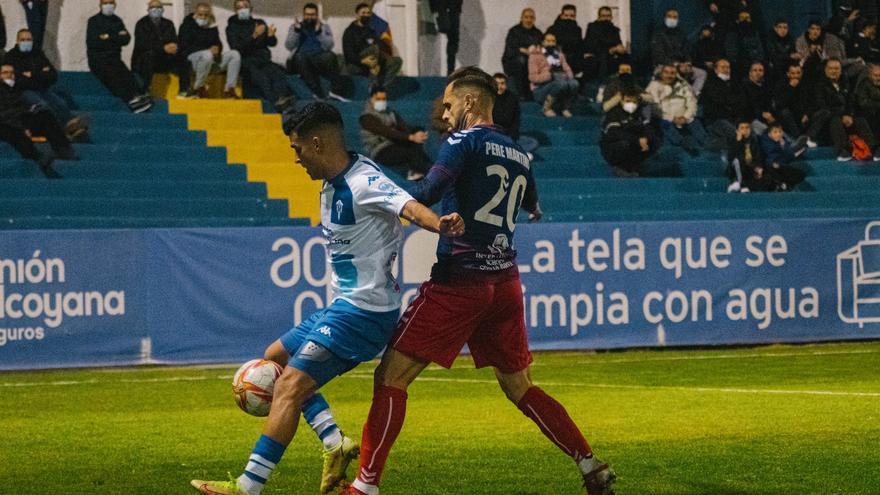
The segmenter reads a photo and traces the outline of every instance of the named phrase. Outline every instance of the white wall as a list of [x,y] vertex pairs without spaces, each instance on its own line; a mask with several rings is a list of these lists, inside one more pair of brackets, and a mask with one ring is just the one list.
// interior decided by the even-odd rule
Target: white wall
[[[462,18],[461,44],[458,56],[459,65],[479,65],[489,72],[500,71],[505,36],[510,27],[518,23],[521,10],[526,7],[535,8],[538,28],[544,30],[553,23],[563,4],[572,3],[578,6],[578,20],[582,27],[596,18],[596,10],[601,5],[611,5],[615,11],[615,23],[623,28],[625,40],[629,38],[628,20],[621,22],[620,16],[628,17],[629,3],[625,0],[465,0]],[[401,5],[414,9],[416,1],[423,2],[428,0],[383,0],[376,3],[375,10],[392,25],[398,52],[405,54],[406,72],[427,75],[445,74],[445,37],[427,34],[411,24],[417,20],[416,13],[402,15]],[[85,33],[87,19],[98,11],[99,0],[50,0],[50,11],[45,46],[48,55],[62,70],[87,70],[85,51]],[[295,14],[300,16],[305,0],[254,0],[255,15],[278,27],[279,45],[273,49],[273,59],[282,64],[288,55],[282,44]],[[359,0],[324,0],[321,4],[324,18],[334,31],[337,52],[341,52],[342,33],[354,17],[354,7]],[[13,46],[15,32],[26,25],[22,8],[18,0],[0,0],[7,27],[7,47]],[[117,11],[132,32],[138,19],[146,13],[147,0],[117,0]],[[183,14],[190,11],[194,0],[167,0],[166,16],[178,22]],[[215,0],[215,13],[224,42],[226,21],[232,14],[232,0]],[[132,48],[130,44],[123,52],[124,60],[129,61]],[[417,52],[419,61],[412,61]]]

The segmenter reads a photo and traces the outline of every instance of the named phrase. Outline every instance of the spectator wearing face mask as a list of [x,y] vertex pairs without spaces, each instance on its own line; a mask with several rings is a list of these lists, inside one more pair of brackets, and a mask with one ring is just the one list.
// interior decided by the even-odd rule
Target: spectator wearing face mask
[[387,92],[382,88],[374,88],[366,107],[359,120],[363,145],[368,155],[380,164],[390,167],[401,173],[406,173],[409,180],[422,179],[430,167],[430,160],[424,150],[424,145],[429,135],[422,130],[409,126],[398,113],[388,108]]
[[217,69],[226,73],[226,78],[223,97],[233,99],[238,98],[235,89],[237,85],[241,67],[241,54],[235,50],[228,50],[224,51],[216,24],[211,5],[206,2],[201,2],[196,5],[194,12],[184,18],[179,31],[179,51],[188,61],[195,72],[194,93],[200,98],[207,98],[209,94],[206,82],[212,70]]
[[703,118],[710,138],[708,148],[719,151],[725,149],[735,137],[736,130],[735,121],[746,113],[746,102],[739,83],[731,78],[731,69],[729,61],[721,57],[715,64],[713,73],[707,77],[707,81],[700,96],[699,102],[703,112]]
[[23,158],[37,162],[42,172],[49,178],[58,178],[57,174],[51,166],[54,157],[38,151],[31,140],[32,133],[37,133],[46,137],[58,158],[69,160],[76,159],[72,146],[52,114],[44,108],[36,107],[25,102],[20,90],[16,88],[15,70],[11,64],[4,63],[0,65],[0,141],[8,142]]
[[28,29],[34,35],[34,45],[37,49],[42,50],[45,30],[47,24],[48,8],[48,0],[20,0],[24,10]]
[[141,91],[133,74],[121,59],[122,48],[130,43],[131,37],[121,18],[115,15],[116,0],[100,0],[100,12],[88,19],[87,36],[87,52],[88,64],[91,71],[111,93],[126,102],[130,110],[135,113],[145,112],[152,108],[152,99]]
[[794,40],[789,31],[789,25],[786,20],[780,18],[775,21],[774,26],[767,38],[767,44],[768,78],[773,82],[777,82],[785,80],[785,74],[790,64],[800,59],[795,47]]
[[661,67],[660,75],[652,81],[645,90],[651,96],[651,101],[657,105],[661,114],[660,123],[664,133],[664,139],[668,145],[683,147],[688,153],[697,154],[706,141],[706,132],[697,118],[697,99],[690,85],[678,76],[676,67],[670,63]]
[[535,25],[535,13],[533,9],[527,8],[522,11],[520,23],[509,30],[506,37],[502,63],[505,74],[510,78],[511,88],[518,94],[521,99],[528,99],[531,94],[529,86],[529,76],[528,71],[530,51],[531,47],[540,46],[543,39],[543,34]]
[[612,23],[612,11],[608,6],[599,8],[597,20],[587,26],[584,42],[585,72],[591,77],[596,77],[603,81],[609,75],[617,71],[617,65],[622,57],[628,52],[620,37],[620,29]]
[[640,173],[642,163],[656,153],[660,145],[660,141],[656,136],[650,124],[639,110],[641,105],[640,94],[630,89],[626,91],[620,96],[616,105],[606,112],[603,123],[603,131],[600,140],[600,148],[603,158],[610,164],[615,175],[621,177],[637,177]]
[[[306,3],[303,9],[303,20],[296,19],[289,29],[285,46],[291,53],[287,63],[288,70],[292,73],[298,73],[317,99],[322,99],[327,96],[333,99],[345,102],[350,101],[341,94],[349,92],[346,89],[349,84],[347,78],[341,75],[338,59],[332,51],[334,44],[333,34],[330,26],[320,20],[318,13],[318,6],[313,3]],[[321,76],[329,79],[331,86],[329,93],[325,92],[321,85]]]
[[164,8],[161,0],[150,0],[148,4],[148,14],[138,21],[135,28],[134,46],[131,65],[135,73],[140,77],[142,92],[149,92],[154,73],[175,73],[179,79],[179,97],[184,98],[191,96],[190,80],[191,70],[188,62],[179,49],[178,38],[174,24],[170,20],[163,18]]
[[679,59],[687,58],[689,51],[688,43],[684,32],[678,27],[679,21],[679,12],[675,9],[669,9],[665,14],[663,26],[656,29],[652,39],[651,48],[653,66],[657,67],[661,65],[672,64]]
[[17,42],[15,47],[6,54],[5,62],[13,66],[16,73],[16,88],[22,92],[22,96],[25,102],[31,105],[39,105],[51,111],[57,121],[64,126],[65,132],[69,140],[83,139],[88,130],[88,125],[85,119],[74,115],[72,111],[75,106],[72,97],[57,84],[58,74],[54,67],[43,52],[34,46],[32,34],[28,29],[22,29],[17,34]]
[[701,29],[701,33],[699,38],[693,46],[693,64],[697,67],[710,72],[714,71],[714,62],[723,56],[723,42],[717,39],[713,26],[709,25],[704,25]]
[[234,4],[236,13],[229,18],[226,29],[227,40],[231,48],[240,53],[243,75],[246,82],[256,89],[259,97],[274,104],[275,109],[281,112],[293,105],[295,100],[284,69],[272,62],[269,48],[277,45],[276,26],[268,25],[264,20],[253,17],[250,0],[236,0]]
[[373,86],[382,87],[387,87],[399,73],[402,66],[402,60],[398,57],[391,56],[381,50],[379,45],[381,41],[374,30],[370,27],[372,16],[372,8],[366,3],[361,3],[356,6],[356,19],[348,26],[343,34],[343,53],[347,63],[349,72],[355,75],[367,76],[371,78]]
[[750,63],[764,60],[764,52],[759,33],[752,23],[751,14],[747,11],[740,11],[737,20],[733,29],[727,33],[725,41],[725,55],[732,65],[733,75],[737,79],[745,77],[749,70]]
[[597,100],[602,102],[603,112],[608,112],[614,107],[619,105],[623,94],[629,92],[641,95],[645,91],[637,83],[632,72],[632,66],[629,59],[623,59],[619,65],[617,74],[610,76],[606,84],[600,88],[597,94]]
[[567,118],[573,117],[570,108],[572,99],[576,96],[579,86],[563,52],[557,47],[555,35],[548,33],[544,36],[543,47],[532,47],[529,58],[529,79],[531,83],[531,90],[536,101],[543,104],[543,112],[546,117],[556,117],[555,107],[561,108],[562,115]]
[[545,32],[555,34],[558,46],[560,46],[576,76],[583,71],[583,62],[584,56],[582,35],[582,31],[577,22],[577,10],[575,6],[571,4],[565,4],[553,24]]

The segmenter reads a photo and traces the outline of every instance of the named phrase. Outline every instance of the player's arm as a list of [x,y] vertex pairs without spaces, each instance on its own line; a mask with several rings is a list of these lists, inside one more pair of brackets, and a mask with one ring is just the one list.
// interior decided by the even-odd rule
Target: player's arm
[[540,207],[536,183],[531,175],[529,175],[529,179],[524,194],[521,207],[529,213],[529,222],[535,222],[539,221],[543,218],[543,213]]
[[448,237],[457,237],[463,235],[465,227],[464,221],[458,213],[453,213],[439,217],[430,209],[417,201],[410,199],[404,206],[400,213],[401,217],[426,230]]
[[454,181],[454,177],[442,164],[435,164],[429,171],[425,178],[416,182],[412,182],[406,189],[417,201],[425,205],[433,205],[440,201],[448,187],[450,187]]

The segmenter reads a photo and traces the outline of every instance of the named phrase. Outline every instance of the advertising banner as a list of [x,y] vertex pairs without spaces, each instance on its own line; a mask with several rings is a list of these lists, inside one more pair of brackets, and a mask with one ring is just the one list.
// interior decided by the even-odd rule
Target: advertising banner
[[[601,349],[636,347],[749,344],[880,338],[880,223],[863,220],[822,220],[565,224],[521,225],[516,229],[516,243],[524,293],[525,316],[533,349]],[[270,342],[328,302],[330,277],[320,228],[278,228],[54,231],[10,231],[0,235],[0,369],[13,369],[159,363],[235,362],[259,356]],[[395,270],[406,306],[429,275],[437,239],[429,233],[410,228]]]

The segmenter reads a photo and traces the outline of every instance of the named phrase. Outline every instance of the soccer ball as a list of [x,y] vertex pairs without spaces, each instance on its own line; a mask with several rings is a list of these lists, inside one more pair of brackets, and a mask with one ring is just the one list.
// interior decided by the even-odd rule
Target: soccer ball
[[241,366],[234,375],[232,385],[235,402],[243,411],[251,415],[261,417],[268,416],[272,401],[275,380],[282,374],[282,368],[273,361],[261,359],[254,359]]

